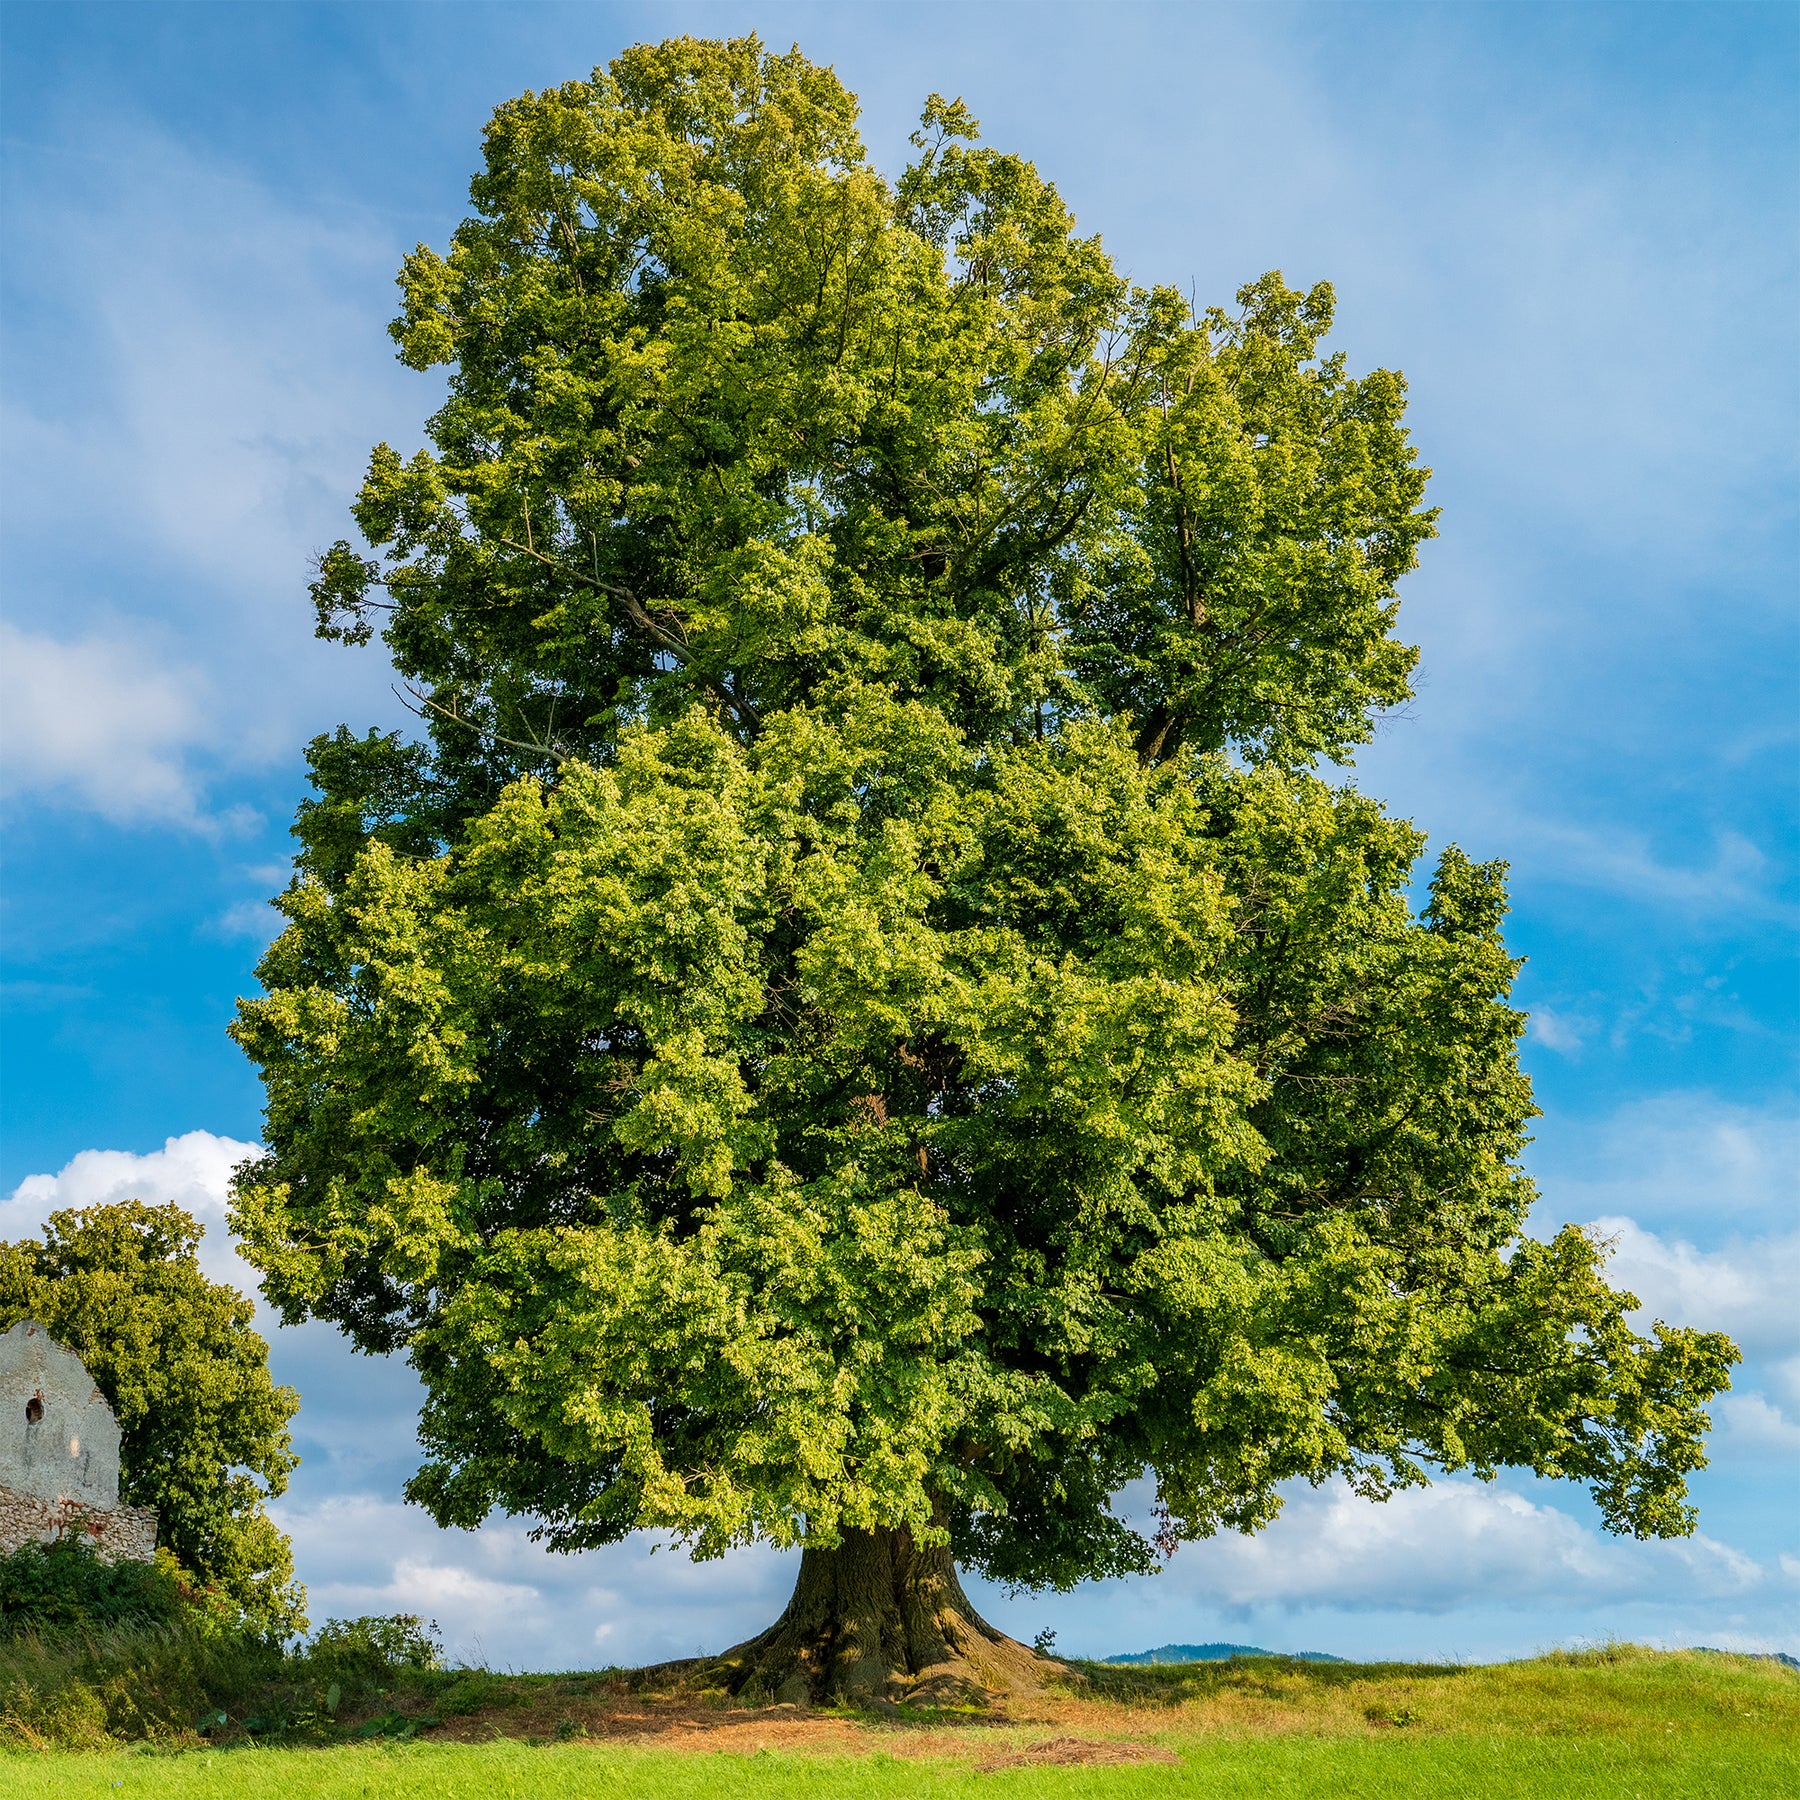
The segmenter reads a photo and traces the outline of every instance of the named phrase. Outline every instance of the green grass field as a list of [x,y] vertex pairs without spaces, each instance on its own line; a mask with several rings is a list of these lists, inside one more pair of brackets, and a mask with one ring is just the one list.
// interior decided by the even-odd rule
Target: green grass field
[[632,1796],[634,1800],[831,1800],[835,1796],[1168,1796],[1488,1800],[1664,1800],[1791,1800],[1800,1794],[1800,1674],[1756,1659],[1626,1648],[1479,1667],[1302,1664],[1275,1658],[1145,1669],[1082,1665],[1065,1690],[997,1712],[872,1718],[844,1711],[741,1707],[717,1694],[650,1690],[624,1674],[507,1677],[440,1670],[370,1694],[328,1721],[309,1715],[281,1742],[248,1733],[214,1746],[188,1728],[153,1731],[138,1744],[100,1751],[29,1747],[18,1725],[21,1689],[0,1721],[15,1748],[0,1759],[0,1797],[155,1796],[175,1800],[468,1796],[472,1800]]
[[820,1758],[789,1753],[722,1754],[557,1745],[534,1749],[511,1740],[483,1746],[421,1744],[392,1748],[210,1752],[176,1757],[78,1756],[0,1767],[0,1792],[58,1800],[125,1794],[200,1800],[324,1800],[368,1796],[408,1800],[530,1800],[582,1796],[643,1800],[860,1800],[864,1796],[1062,1795],[1114,1797],[1204,1795],[1210,1799],[1409,1800],[1411,1796],[1481,1800],[1635,1796],[1693,1800],[1756,1800],[1800,1794],[1800,1768],[1792,1756],[1717,1737],[1670,1744],[1438,1736],[1401,1743],[1324,1739],[1247,1742],[1188,1741],[1170,1734],[1181,1761],[1175,1765],[1024,1767],[983,1772],[957,1762],[872,1756]]

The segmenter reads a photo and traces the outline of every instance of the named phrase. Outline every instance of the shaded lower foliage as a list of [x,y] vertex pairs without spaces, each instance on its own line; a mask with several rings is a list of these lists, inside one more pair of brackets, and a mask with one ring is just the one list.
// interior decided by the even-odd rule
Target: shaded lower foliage
[[124,1561],[109,1564],[80,1542],[64,1540],[47,1544],[27,1543],[0,1561],[0,1634],[128,1625],[174,1624],[190,1609],[194,1596],[165,1561],[153,1564]]
[[[485,1698],[489,1682],[483,1671],[443,1670],[430,1629],[413,1615],[330,1621],[313,1639],[287,1643],[243,1628],[182,1599],[181,1583],[169,1580],[179,1599],[175,1612],[159,1617],[145,1610],[108,1614],[92,1580],[54,1618],[46,1608],[33,1621],[9,1610],[7,1629],[0,1633],[0,1749],[100,1749],[123,1742],[222,1743],[249,1738],[304,1743],[377,1735],[410,1735],[411,1724],[466,1709]],[[61,1553],[45,1553],[60,1578],[66,1575]],[[387,1728],[400,1709],[407,1732]],[[154,1581],[159,1571],[129,1565]]]

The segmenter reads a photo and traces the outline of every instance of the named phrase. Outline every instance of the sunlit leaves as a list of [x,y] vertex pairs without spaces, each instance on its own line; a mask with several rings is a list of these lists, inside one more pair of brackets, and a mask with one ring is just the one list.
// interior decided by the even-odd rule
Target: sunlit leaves
[[573,1547],[660,1525],[707,1554],[758,1536],[788,1543],[881,1524],[938,1534],[1006,1581],[1061,1584],[1150,1566],[1154,1549],[1110,1513],[1110,1495],[1148,1468],[1160,1486],[1159,1545],[1272,1517],[1282,1481],[1340,1476],[1376,1496],[1440,1468],[1526,1466],[1587,1481],[1618,1528],[1672,1532],[1731,1346],[1698,1333],[1633,1334],[1586,1238],[1523,1241],[1530,1090],[1518,1067],[1502,868],[1443,852],[1422,915],[1410,899],[1421,834],[1313,767],[1354,747],[1407,691],[1414,653],[1394,637],[1397,586],[1433,527],[1395,373],[1355,374],[1326,348],[1333,294],[1255,280],[1229,313],[1126,282],[1030,163],[982,146],[966,107],[932,99],[909,168],[890,185],[863,161],[850,95],[800,55],[677,39],[499,109],[465,224],[402,268],[401,354],[449,376],[424,452],[375,451],[356,514],[373,555],[335,545],[314,591],[328,633],[382,636],[415,692],[427,740],[320,738],[287,921],[235,1030],[268,1087],[270,1157],[239,1180],[235,1216],[278,1306],[334,1319],[368,1349],[405,1347],[428,1386],[415,1497],[452,1524],[507,1506]]

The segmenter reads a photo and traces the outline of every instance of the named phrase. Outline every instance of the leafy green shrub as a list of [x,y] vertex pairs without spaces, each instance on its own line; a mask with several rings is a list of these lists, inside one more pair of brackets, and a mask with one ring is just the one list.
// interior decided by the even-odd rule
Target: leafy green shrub
[[327,1621],[303,1652],[316,1679],[334,1681],[346,1687],[375,1687],[407,1671],[432,1671],[442,1667],[438,1630],[435,1621],[428,1625],[416,1615],[402,1614]]
[[167,1565],[122,1561],[109,1564],[78,1539],[66,1538],[49,1544],[27,1543],[0,1561],[0,1633],[11,1635],[23,1630],[42,1632],[126,1625],[173,1624],[181,1618],[192,1597]]

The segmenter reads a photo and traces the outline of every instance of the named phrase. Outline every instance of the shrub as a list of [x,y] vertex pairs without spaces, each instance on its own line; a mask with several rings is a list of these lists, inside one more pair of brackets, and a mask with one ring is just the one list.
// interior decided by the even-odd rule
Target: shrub
[[347,1688],[376,1686],[406,1671],[427,1671],[441,1668],[441,1648],[435,1621],[428,1625],[416,1615],[402,1614],[327,1621],[303,1653],[316,1679],[336,1682]]
[[0,1748],[102,1748],[123,1740],[180,1740],[193,1733],[198,1719],[220,1710],[235,1719],[265,1708],[284,1671],[279,1649],[265,1639],[197,1624],[191,1614],[178,1623],[86,1626],[41,1632],[25,1628],[0,1638]]
[[104,1562],[91,1548],[73,1537],[47,1544],[27,1543],[0,1561],[0,1633],[11,1635],[27,1630],[41,1633],[124,1625],[172,1624],[181,1618],[193,1597],[168,1563]]

